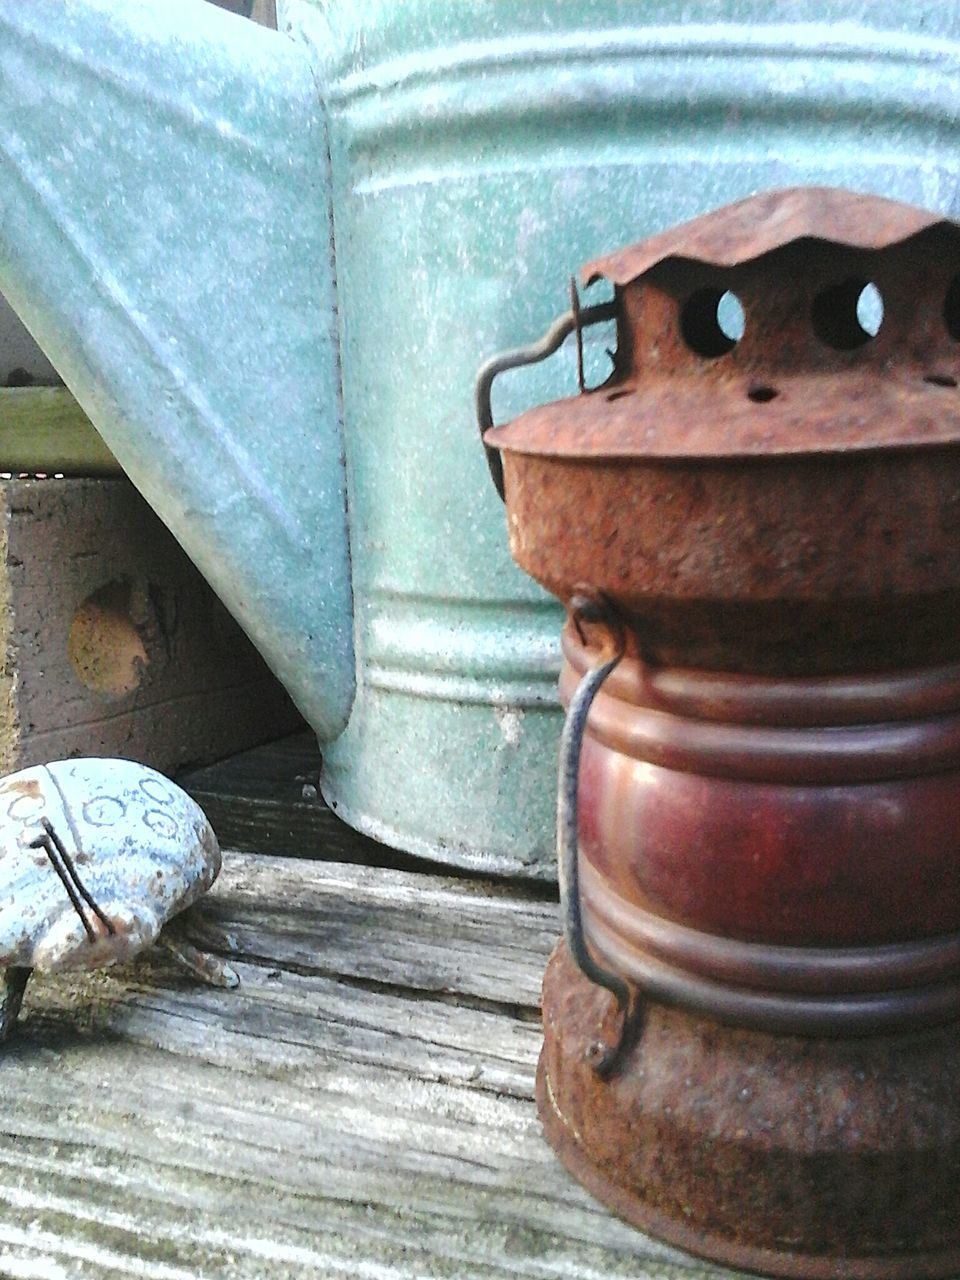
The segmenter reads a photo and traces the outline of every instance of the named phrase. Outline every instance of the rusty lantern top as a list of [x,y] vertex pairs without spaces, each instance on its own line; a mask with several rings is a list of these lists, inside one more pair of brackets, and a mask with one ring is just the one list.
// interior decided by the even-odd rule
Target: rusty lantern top
[[[933,214],[881,198],[811,187],[758,195],[587,265],[582,278],[611,280],[615,298],[562,315],[538,344],[490,359],[477,378],[477,405],[492,474],[507,502],[511,551],[520,566],[566,603],[584,586],[614,602],[649,661],[732,671],[809,676],[960,660],[960,226]],[[530,410],[507,425],[491,428],[490,385],[497,374],[556,352],[565,335],[610,318],[618,324],[614,369],[603,386]]]
[[589,458],[723,458],[922,447],[960,440],[960,397],[956,396],[960,334],[960,225],[930,212],[878,197],[825,188],[794,188],[754,196],[589,263],[581,273],[586,285],[604,277],[614,285],[618,340],[613,373],[603,385],[575,397],[533,409],[484,437],[496,449],[543,456]]

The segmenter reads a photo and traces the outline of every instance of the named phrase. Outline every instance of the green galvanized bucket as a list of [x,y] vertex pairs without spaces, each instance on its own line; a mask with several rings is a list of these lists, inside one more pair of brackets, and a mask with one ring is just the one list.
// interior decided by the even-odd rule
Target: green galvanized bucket
[[[559,612],[514,566],[474,425],[471,384],[483,358],[543,331],[566,302],[567,279],[583,260],[761,188],[801,183],[844,185],[955,213],[960,156],[960,5],[823,0],[814,24],[792,0],[560,0],[451,3],[447,0],[281,0],[277,33],[194,1],[34,0],[0,5],[0,282],[122,463],[258,645],[314,727],[324,748],[323,795],[350,824],[404,849],[480,870],[552,877]],[[498,419],[572,390],[573,357],[497,381]],[[594,381],[607,372],[601,333],[587,363]]]

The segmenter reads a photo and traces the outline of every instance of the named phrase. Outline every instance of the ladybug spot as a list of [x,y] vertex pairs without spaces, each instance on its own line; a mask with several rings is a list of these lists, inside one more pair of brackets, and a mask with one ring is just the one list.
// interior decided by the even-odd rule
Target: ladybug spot
[[106,796],[98,796],[85,802],[82,810],[84,821],[93,826],[110,826],[122,819],[126,811],[126,806],[118,798]]
[[145,796],[157,803],[164,804],[170,804],[173,800],[173,795],[160,779],[152,778],[141,779],[139,786]]
[[143,821],[152,832],[162,838],[171,839],[176,838],[179,832],[178,822],[169,814],[159,810],[153,809],[146,812],[143,817]]
[[28,822],[38,817],[46,808],[44,798],[38,794],[28,793],[17,796],[9,805],[7,809],[7,814],[10,819],[21,822]]

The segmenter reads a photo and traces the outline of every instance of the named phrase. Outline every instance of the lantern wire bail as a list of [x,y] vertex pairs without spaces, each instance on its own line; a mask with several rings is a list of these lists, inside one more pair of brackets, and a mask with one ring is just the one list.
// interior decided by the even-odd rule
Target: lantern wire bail
[[584,937],[579,875],[578,820],[578,783],[581,748],[590,708],[603,683],[624,656],[626,645],[625,627],[612,602],[603,595],[577,590],[570,602],[571,623],[584,643],[583,622],[600,624],[607,630],[602,652],[606,657],[583,676],[568,707],[561,739],[559,769],[557,828],[558,871],[564,936],[574,962],[588,980],[610,991],[619,1006],[622,1018],[620,1035],[612,1046],[599,1041],[590,1048],[591,1065],[602,1078],[610,1076],[617,1069],[625,1050],[632,1041],[631,988],[621,977],[602,966],[591,953]]
[[571,275],[570,285],[571,310],[576,338],[577,366],[577,376],[578,390],[582,394],[585,389],[583,342],[580,301],[575,276]]
[[[481,440],[486,431],[494,427],[491,399],[494,378],[506,371],[541,362],[556,352],[571,333],[576,329],[578,354],[578,380],[581,393],[585,388],[582,345],[582,329],[587,326],[617,318],[617,304],[615,300],[581,308],[574,284],[573,289],[574,302],[571,309],[557,318],[540,340],[530,345],[503,352],[486,361],[479,370],[474,390],[475,409]],[[500,499],[504,499],[502,460],[498,449],[483,443],[491,477]]]

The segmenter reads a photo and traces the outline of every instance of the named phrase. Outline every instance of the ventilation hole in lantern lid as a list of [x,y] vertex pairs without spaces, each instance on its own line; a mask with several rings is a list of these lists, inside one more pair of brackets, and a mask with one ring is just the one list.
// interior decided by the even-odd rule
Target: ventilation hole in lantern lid
[[884,311],[884,305],[882,295],[877,285],[872,282],[867,282],[859,293],[856,304],[856,319],[862,330],[870,338],[876,337],[883,323]]
[[875,337],[882,326],[884,311],[882,296],[875,283],[858,278],[850,278],[825,289],[814,299],[812,307],[812,321],[815,333],[824,344],[841,351],[855,350]]
[[752,402],[761,404],[770,402],[780,394],[775,388],[765,385],[757,385],[749,388],[747,395]]
[[714,288],[704,288],[693,293],[682,306],[680,316],[681,334],[688,347],[698,355],[708,358],[715,358],[731,351],[742,337],[745,329],[745,315],[741,301],[734,293]]
[[934,386],[946,388],[956,388],[958,384],[957,379],[949,375],[937,374],[929,374],[924,377],[924,381],[929,384]]
[[721,296],[717,305],[717,318],[720,329],[729,341],[736,343],[743,337],[745,326],[745,312],[740,298],[731,291],[727,290]]
[[946,328],[951,338],[960,341],[960,275],[952,281],[947,291],[944,302],[943,315]]

